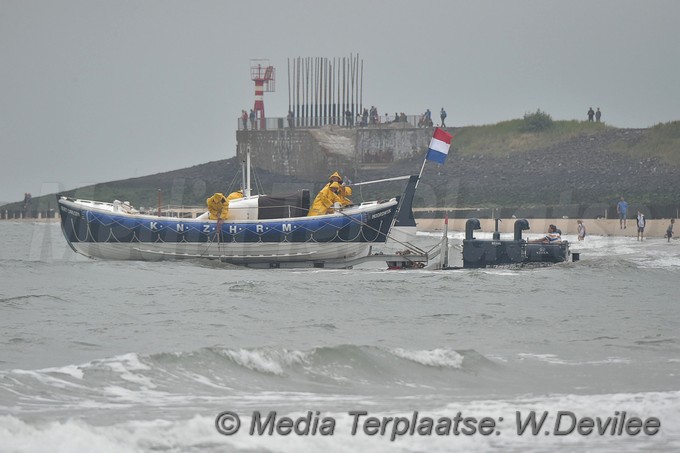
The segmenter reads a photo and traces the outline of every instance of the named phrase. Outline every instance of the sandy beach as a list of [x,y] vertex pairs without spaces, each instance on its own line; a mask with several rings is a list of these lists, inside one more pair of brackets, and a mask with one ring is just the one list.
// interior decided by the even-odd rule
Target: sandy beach
[[[636,219],[628,219],[626,228],[621,230],[618,219],[582,219],[588,235],[610,236],[637,237]],[[523,232],[523,237],[545,234],[550,224],[554,224],[565,234],[577,234],[577,219],[552,218],[554,219],[528,219],[530,229]],[[644,233],[644,238],[663,238],[671,219],[655,219],[646,221]],[[416,219],[418,231],[443,231],[444,219]],[[513,234],[516,219],[502,219],[499,223],[499,232]],[[449,219],[449,231],[465,231],[465,224],[468,219]],[[495,228],[494,219],[480,219],[481,232],[493,232]]]

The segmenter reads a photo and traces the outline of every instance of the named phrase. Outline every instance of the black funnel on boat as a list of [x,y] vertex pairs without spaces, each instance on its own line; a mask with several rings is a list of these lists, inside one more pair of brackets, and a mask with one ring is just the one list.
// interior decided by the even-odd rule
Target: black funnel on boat
[[524,219],[519,219],[515,221],[514,228],[514,240],[517,241],[521,241],[522,239],[522,230],[526,230],[530,229],[528,220]]
[[499,222],[503,221],[499,218],[495,218],[494,221],[495,225],[495,229],[492,236],[494,240],[498,240],[500,239]]
[[481,229],[480,221],[479,220],[475,218],[471,218],[466,221],[465,234],[465,238],[466,240],[470,240],[474,239],[473,232],[475,230]]
[[416,222],[412,209],[412,205],[416,189],[416,185],[419,179],[418,175],[411,175],[408,182],[401,200],[395,224],[395,226],[408,227],[416,227]]

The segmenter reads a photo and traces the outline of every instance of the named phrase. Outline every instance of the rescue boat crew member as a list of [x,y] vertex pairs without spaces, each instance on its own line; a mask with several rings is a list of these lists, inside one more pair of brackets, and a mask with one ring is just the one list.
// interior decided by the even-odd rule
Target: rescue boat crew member
[[232,200],[239,199],[244,197],[243,191],[244,190],[240,189],[231,193],[227,196],[227,209],[229,209],[229,205]]
[[221,193],[216,193],[206,200],[209,212],[209,220],[226,220],[228,215],[229,202],[234,199],[243,198],[243,193],[241,189],[237,191],[233,192],[226,197]]
[[330,184],[321,189],[315,198],[309,211],[307,216],[315,216],[329,214],[333,213],[334,211],[333,207],[336,202],[343,206],[350,204],[348,200],[340,196],[341,185],[337,182],[331,182]]
[[210,220],[216,220],[225,219],[228,211],[228,207],[226,197],[221,193],[215,193],[213,196],[209,197],[206,201],[208,207]]
[[347,204],[351,204],[351,202],[348,198],[352,196],[352,190],[350,186],[344,184],[343,179],[338,172],[334,172],[329,178],[329,183],[325,186],[329,187],[332,182],[337,182],[340,186],[340,196],[348,200]]

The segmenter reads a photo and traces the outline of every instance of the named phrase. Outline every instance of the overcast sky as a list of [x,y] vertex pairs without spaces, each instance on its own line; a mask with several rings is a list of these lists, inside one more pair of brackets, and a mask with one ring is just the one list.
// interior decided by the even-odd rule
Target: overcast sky
[[267,58],[277,69],[276,93],[265,93],[266,116],[285,116],[288,106],[287,60],[296,57],[346,57],[358,53],[364,64],[363,103],[377,106],[380,113],[402,111],[410,115],[447,108],[449,125],[482,125],[520,117],[539,108],[557,119],[585,119],[588,107],[601,107],[604,121],[616,127],[643,127],[680,119],[680,0],[616,0],[426,1],[324,0],[186,1],[0,0],[0,202],[23,200],[25,191],[37,196],[86,185],[167,171],[235,156],[237,115],[254,104],[254,87],[249,74],[250,59]]

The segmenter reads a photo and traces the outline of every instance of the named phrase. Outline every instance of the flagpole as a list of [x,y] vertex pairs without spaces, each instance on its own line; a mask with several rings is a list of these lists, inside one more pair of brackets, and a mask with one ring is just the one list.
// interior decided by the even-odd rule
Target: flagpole
[[423,164],[422,164],[420,172],[418,176],[418,181],[417,179],[415,187],[417,190],[418,185],[424,170],[425,165],[427,161],[427,158],[425,158]]

